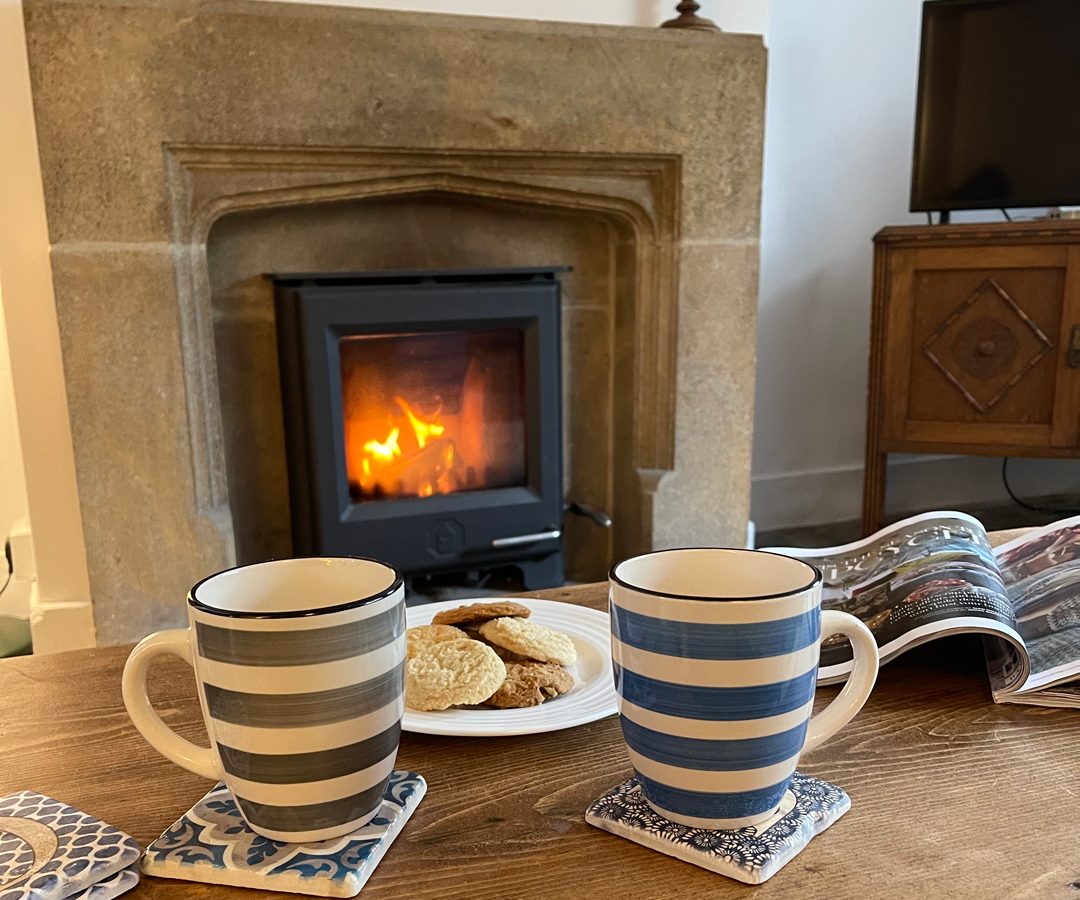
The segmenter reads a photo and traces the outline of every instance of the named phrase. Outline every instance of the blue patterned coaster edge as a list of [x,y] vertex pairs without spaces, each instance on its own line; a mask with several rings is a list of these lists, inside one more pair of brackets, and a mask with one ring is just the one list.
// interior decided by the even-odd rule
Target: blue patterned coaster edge
[[247,826],[227,788],[221,782],[147,848],[141,863],[142,873],[161,877],[330,897],[351,897],[358,894],[427,791],[425,778],[414,772],[395,770],[392,774],[378,814],[369,824],[344,837],[316,842],[289,844],[258,836]]
[[135,864],[107,878],[76,894],[70,896],[65,900],[110,900],[134,888],[139,882],[139,866]]
[[47,796],[31,791],[23,791],[0,798],[0,900],[65,900],[81,893],[132,865],[139,857],[141,848],[133,838],[95,817]]
[[714,830],[694,828],[672,822],[656,813],[648,805],[634,777],[605,793],[586,810],[585,818],[589,824],[652,849],[748,884],[759,884],[769,879],[804,849],[815,836],[829,827],[850,809],[851,799],[841,787],[796,771],[778,813],[766,822],[736,830]]

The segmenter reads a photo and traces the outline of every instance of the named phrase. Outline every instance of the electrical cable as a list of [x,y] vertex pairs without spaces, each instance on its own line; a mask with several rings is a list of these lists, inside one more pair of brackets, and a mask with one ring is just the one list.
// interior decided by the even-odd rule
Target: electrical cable
[[1010,457],[1004,457],[1002,463],[1002,479],[1004,488],[1011,499],[1019,506],[1030,511],[1046,514],[1064,516],[1080,514],[1080,508],[1069,508],[1063,507],[1059,508],[1038,506],[1027,502],[1016,495],[1009,484],[1007,470]]
[[7,568],[7,576],[2,586],[0,586],[0,596],[4,593],[10,584],[14,573],[14,562],[10,537],[4,542],[3,553]]
[[1004,217],[1008,222],[1012,222],[1013,220],[1011,216],[1008,211],[1004,208],[1000,208],[1000,212],[1001,211]]
[[932,215],[930,211],[926,212],[928,223],[927,221],[928,226],[933,224]]

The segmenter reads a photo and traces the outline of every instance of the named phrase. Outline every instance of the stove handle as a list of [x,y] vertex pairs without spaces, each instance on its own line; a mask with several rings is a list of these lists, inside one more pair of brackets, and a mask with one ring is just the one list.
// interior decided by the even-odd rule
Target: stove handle
[[502,548],[535,543],[546,540],[551,540],[560,538],[562,533],[560,529],[554,529],[546,531],[505,537],[492,540],[491,545],[494,548]]

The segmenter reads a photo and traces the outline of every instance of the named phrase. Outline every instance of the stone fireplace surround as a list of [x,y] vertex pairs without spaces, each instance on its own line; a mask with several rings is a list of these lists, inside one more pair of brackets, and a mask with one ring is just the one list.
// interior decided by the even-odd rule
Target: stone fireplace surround
[[754,353],[764,54],[759,37],[539,23],[252,2],[25,0],[27,39],[50,233],[52,263],[98,640],[110,644],[183,621],[183,592],[195,579],[237,561],[288,551],[287,505],[271,296],[261,273],[274,270],[422,268],[570,264],[564,307],[567,493],[613,513],[617,525],[609,535],[570,523],[571,575],[595,579],[614,558],[656,546],[743,543],[747,518]]

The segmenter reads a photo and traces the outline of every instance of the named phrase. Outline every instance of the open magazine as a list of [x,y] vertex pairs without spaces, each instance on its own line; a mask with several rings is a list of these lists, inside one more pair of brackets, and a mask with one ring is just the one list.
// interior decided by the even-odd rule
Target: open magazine
[[[823,571],[823,608],[844,610],[860,618],[873,631],[884,664],[909,648],[942,636],[960,633],[983,633],[993,697],[998,702],[1080,707],[1080,515],[1029,532],[994,549],[980,521],[960,512],[934,512],[908,518],[858,542],[825,549],[768,548],[810,562]],[[819,681],[826,684],[844,680],[852,667],[852,652],[846,637],[835,636],[822,643]]]

